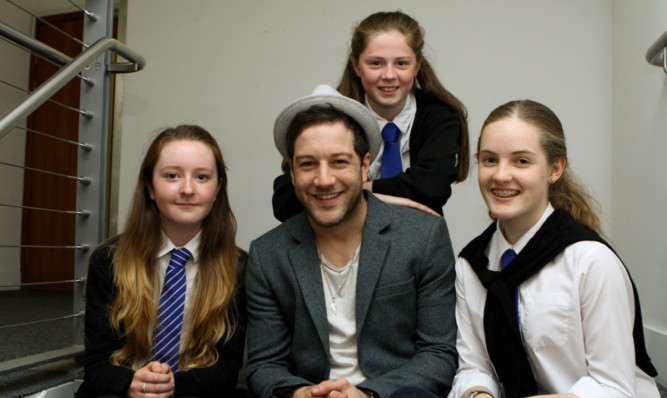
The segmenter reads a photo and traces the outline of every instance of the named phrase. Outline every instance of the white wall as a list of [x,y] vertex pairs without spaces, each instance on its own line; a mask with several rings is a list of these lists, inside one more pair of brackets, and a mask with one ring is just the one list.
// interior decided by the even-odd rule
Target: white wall
[[631,271],[640,293],[649,351],[660,374],[659,379],[663,385],[667,383],[667,315],[664,292],[667,285],[667,212],[664,207],[667,194],[667,179],[665,175],[664,156],[667,145],[667,76],[661,68],[650,65],[644,59],[646,50],[667,30],[667,2],[660,0],[629,2],[616,0],[614,4],[614,32],[613,65],[614,75],[613,130],[612,197],[614,210],[612,219],[614,224],[613,241]]
[[[353,25],[374,11],[401,9],[418,19],[426,31],[427,55],[444,84],[468,106],[471,138],[474,147],[482,121],[493,107],[513,98],[531,98],[548,104],[560,117],[566,129],[572,167],[602,204],[604,227],[631,270],[641,293],[649,350],[659,370],[667,372],[667,314],[661,292],[667,284],[667,244],[667,215],[661,202],[667,192],[661,161],[663,148],[667,147],[667,78],[660,69],[647,64],[642,57],[648,46],[664,32],[667,4],[662,0],[623,1],[619,0],[504,1],[426,0],[412,3],[390,0],[324,2],[307,0],[223,2],[215,0],[185,2],[176,0],[128,1],[127,43],[148,58],[147,69],[123,77],[122,114],[117,118],[120,144],[118,205],[111,210],[123,226],[142,153],[158,129],[180,123],[200,123],[218,138],[230,170],[230,196],[239,224],[238,245],[247,248],[251,240],[277,224],[270,209],[271,183],[278,172],[279,157],[271,141],[273,119],[293,99],[308,94],[317,83],[338,83]],[[445,211],[456,252],[489,222],[477,188],[474,168],[470,180],[456,186]],[[0,63],[1,78],[28,85],[28,57],[24,52],[0,40],[2,60],[14,58],[18,64]],[[0,208],[0,243],[20,243],[20,211]],[[1,165],[0,182],[18,188],[0,190],[0,202],[21,204],[20,172]],[[0,142],[0,160],[23,163],[23,133],[14,131]],[[0,251],[0,284],[18,282],[18,252]],[[27,33],[32,30],[30,19],[5,2],[0,2],[2,20]],[[23,97],[0,84],[0,114]],[[53,2],[33,0],[26,7],[37,10]]]
[[[0,40],[0,78],[5,81],[23,89],[28,89],[30,54],[3,40]],[[5,165],[0,165],[0,187],[12,187],[0,189],[0,203],[12,205],[22,205],[23,185],[23,170]],[[19,245],[21,241],[21,209],[0,206],[0,245]],[[0,161],[17,165],[24,165],[25,132],[15,129],[0,140]],[[16,248],[0,248],[0,285],[10,285],[20,283],[20,250]],[[23,33],[28,34],[32,33],[32,22],[31,18],[10,4],[3,1],[0,5],[0,14],[4,23]],[[0,115],[12,109],[28,95],[6,84],[0,84]],[[20,126],[25,127],[25,123]]]
[[[217,137],[228,163],[232,205],[239,222],[238,244],[246,249],[250,241],[277,224],[271,210],[272,179],[279,173],[280,158],[272,143],[273,118],[292,100],[310,93],[317,83],[336,84],[341,74],[353,25],[374,11],[401,9],[418,19],[426,30],[427,54],[443,83],[468,106],[472,142],[476,142],[480,124],[492,108],[514,98],[533,98],[547,104],[557,112],[566,126],[574,167],[602,201],[606,215],[610,210],[611,178],[612,67],[612,4],[609,0],[536,2],[528,0],[505,2],[493,1],[423,1],[412,4],[402,1],[335,2],[286,0],[277,2],[252,0],[241,2],[128,1],[127,44],[147,58],[147,66],[142,72],[124,76],[119,217],[122,226],[143,152],[158,128],[181,123],[200,123]],[[445,211],[457,252],[487,224],[486,211],[476,187],[475,177],[456,187]]]

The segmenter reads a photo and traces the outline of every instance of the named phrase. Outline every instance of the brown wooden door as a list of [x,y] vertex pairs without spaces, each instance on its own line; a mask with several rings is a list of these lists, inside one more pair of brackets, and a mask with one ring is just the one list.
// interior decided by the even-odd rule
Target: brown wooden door
[[[22,233],[22,245],[71,246],[75,244],[75,215],[32,210],[23,210]],[[77,181],[25,169],[23,206],[63,210],[75,210]],[[21,281],[25,283],[71,280],[74,276],[74,249],[23,248],[21,252]],[[34,134],[28,133],[26,137],[25,166],[72,176],[77,176],[77,146]],[[30,129],[74,141],[78,140],[79,113],[48,101],[29,117],[27,124]],[[36,39],[73,58],[82,51],[81,45],[39,20],[36,26]],[[83,37],[83,14],[78,12],[43,18],[59,29],[79,39]],[[60,69],[49,62],[32,55],[29,87],[32,91]],[[78,110],[80,94],[80,81],[77,77],[52,97],[53,100]],[[72,291],[71,283],[31,287],[43,290]]]

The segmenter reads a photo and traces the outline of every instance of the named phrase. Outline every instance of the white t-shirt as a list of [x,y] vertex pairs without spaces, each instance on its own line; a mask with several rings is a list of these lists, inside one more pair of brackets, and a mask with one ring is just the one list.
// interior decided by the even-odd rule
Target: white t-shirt
[[332,264],[320,254],[322,269],[322,279],[329,329],[329,341],[331,361],[330,379],[342,377],[353,385],[357,385],[366,380],[366,377],[361,370],[358,363],[356,329],[356,291],[360,246],[356,250],[354,256],[344,267],[339,268]]

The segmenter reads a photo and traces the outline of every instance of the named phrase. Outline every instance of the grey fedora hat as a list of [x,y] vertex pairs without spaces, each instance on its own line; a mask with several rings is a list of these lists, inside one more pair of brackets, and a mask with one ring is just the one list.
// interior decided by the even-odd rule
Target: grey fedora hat
[[292,121],[297,114],[314,106],[329,105],[335,109],[347,115],[359,123],[366,135],[369,147],[371,162],[375,159],[381,146],[381,136],[378,124],[368,109],[362,104],[341,94],[332,87],[327,85],[318,85],[314,90],[311,95],[298,99],[286,107],[277,117],[274,124],[274,141],[277,148],[285,160],[289,158],[287,147],[287,135],[288,129]]

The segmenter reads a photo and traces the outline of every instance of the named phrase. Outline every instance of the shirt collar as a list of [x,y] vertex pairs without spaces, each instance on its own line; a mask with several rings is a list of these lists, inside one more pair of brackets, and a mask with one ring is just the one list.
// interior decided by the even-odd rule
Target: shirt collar
[[[198,263],[199,249],[199,244],[202,231],[201,230],[188,242],[183,247],[185,248],[192,254],[191,259],[194,263]],[[171,251],[176,247],[172,241],[168,238],[166,234],[162,230],[162,246],[158,253],[158,258],[168,255],[170,255]]]
[[[413,94],[409,93],[403,108],[401,111],[392,121],[400,130],[402,135],[403,134],[408,131],[416,113],[416,101]],[[368,97],[366,94],[365,99],[365,104],[378,124],[381,131],[389,121],[380,116],[373,110],[368,101]]]
[[498,253],[504,253],[508,249],[513,249],[518,255],[541,227],[547,219],[555,210],[549,202],[548,205],[541,217],[514,245],[509,244],[500,230],[499,224],[497,224],[498,238],[496,241]]

